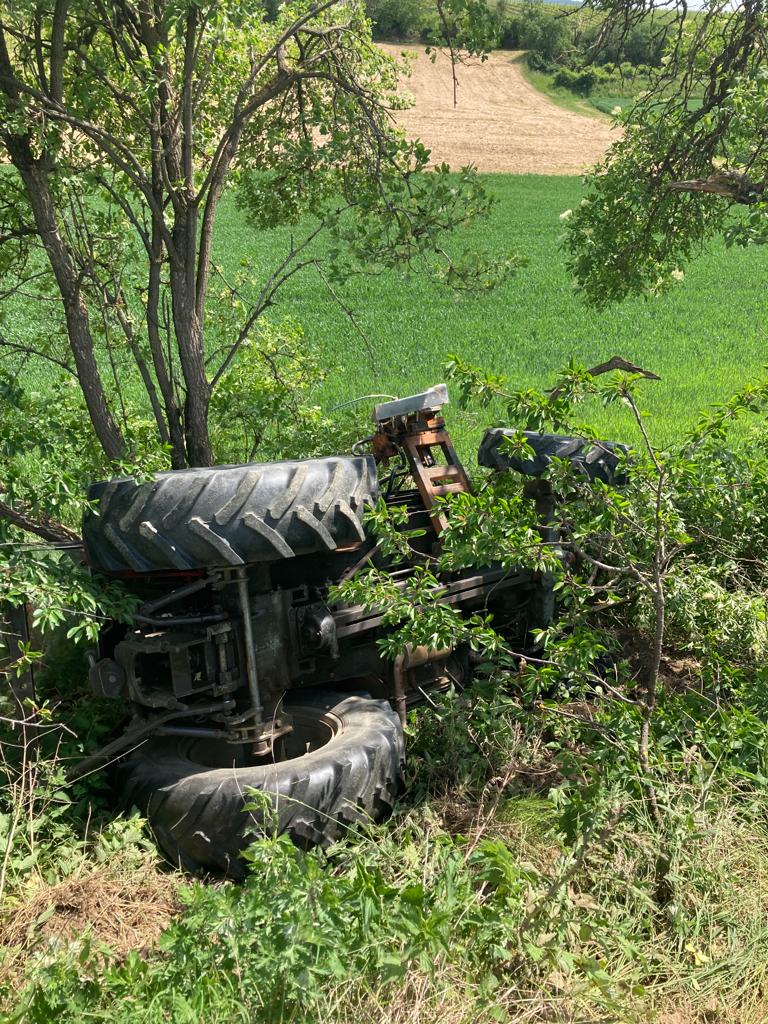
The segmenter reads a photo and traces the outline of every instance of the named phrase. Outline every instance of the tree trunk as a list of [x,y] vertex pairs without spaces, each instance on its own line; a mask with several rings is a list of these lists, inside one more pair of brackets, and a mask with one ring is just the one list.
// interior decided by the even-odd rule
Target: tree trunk
[[107,457],[112,461],[120,461],[126,453],[126,445],[121,432],[110,411],[95,355],[95,349],[89,323],[88,311],[81,293],[78,273],[58,227],[55,208],[49,185],[47,172],[31,155],[27,141],[8,140],[8,150],[24,184],[33,214],[37,230],[47,253],[59,290],[65,313],[69,343],[74,357],[76,372],[95,433]]
[[48,517],[37,518],[24,503],[18,501],[12,505],[0,499],[0,518],[4,519],[23,530],[41,537],[48,542],[59,544],[82,544],[81,537],[63,524]]
[[[194,379],[187,382],[187,397],[185,403],[185,435],[189,464],[193,466],[213,466],[214,456],[208,429],[208,414],[210,399],[210,388],[205,378],[204,361],[201,357],[202,353],[202,344],[191,340],[192,358],[191,362],[195,368]],[[190,333],[190,340],[201,334],[196,324]],[[180,347],[185,343],[180,340]]]
[[147,332],[154,370],[162,397],[171,441],[171,462],[174,469],[184,468],[187,464],[187,456],[180,412],[174,392],[172,377],[172,367],[166,364],[160,333],[159,313],[160,303],[160,286],[162,262],[162,242],[159,231],[153,220],[149,273],[146,313]]
[[208,430],[208,414],[211,392],[206,373],[202,325],[195,308],[195,244],[189,244],[187,219],[178,215],[173,237],[177,243],[177,252],[170,256],[171,290],[174,327],[186,392],[184,415],[184,427],[187,456],[190,466],[211,466],[214,458]]
[[[59,290],[64,308],[69,342],[75,361],[76,372],[96,435],[110,461],[118,461],[124,456],[126,448],[124,438],[110,411],[96,361],[87,308],[81,294],[77,270],[59,230],[49,179],[51,165],[47,154],[35,160],[28,134],[5,131],[4,136],[5,147],[25,187],[37,230],[48,256]],[[12,65],[4,31],[0,24],[0,62],[1,88],[11,111],[22,110],[20,85]],[[51,85],[56,99],[61,86],[60,75],[61,47],[63,43],[63,20],[66,15],[66,3],[56,6],[52,43]]]

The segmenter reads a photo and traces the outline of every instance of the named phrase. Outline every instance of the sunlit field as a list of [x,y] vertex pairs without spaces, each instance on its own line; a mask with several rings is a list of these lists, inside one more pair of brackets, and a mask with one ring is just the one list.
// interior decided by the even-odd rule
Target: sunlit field
[[[508,376],[514,385],[546,385],[572,356],[589,367],[617,354],[658,373],[663,379],[644,388],[653,437],[661,443],[676,439],[695,422],[701,408],[722,400],[740,383],[761,371],[766,349],[764,285],[768,255],[764,250],[729,250],[719,245],[687,268],[685,280],[663,299],[633,300],[604,312],[587,308],[570,283],[558,245],[561,213],[580,202],[581,184],[579,178],[491,175],[485,179],[498,200],[490,218],[452,241],[487,247],[491,252],[520,251],[528,256],[530,264],[495,292],[475,297],[456,295],[416,274],[409,278],[394,274],[354,279],[342,291],[370,345],[371,351],[316,272],[310,268],[288,283],[271,315],[291,314],[303,324],[307,341],[330,371],[319,398],[327,409],[373,390],[399,395],[422,389],[444,377],[443,366],[449,352]],[[224,209],[219,228],[217,260],[234,273],[245,254],[266,272],[294,238],[302,238],[302,227],[265,234],[251,231],[233,201]],[[453,413],[452,420],[461,439],[485,423],[489,414]],[[621,412],[595,410],[596,422],[617,434],[631,429]]]

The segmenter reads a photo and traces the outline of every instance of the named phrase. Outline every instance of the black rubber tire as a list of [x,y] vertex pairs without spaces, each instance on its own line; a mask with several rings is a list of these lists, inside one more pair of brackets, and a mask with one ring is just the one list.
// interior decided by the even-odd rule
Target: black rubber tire
[[364,505],[374,503],[378,495],[375,463],[372,457],[337,457],[171,471],[158,474],[150,482],[138,483],[131,478],[119,478],[94,484],[89,490],[89,501],[97,503],[96,511],[85,514],[83,536],[88,562],[106,573],[138,573],[241,565],[354,546],[366,539],[361,523]]
[[629,450],[625,445],[604,441],[593,441],[575,437],[527,431],[523,432],[525,439],[535,453],[533,459],[523,459],[505,451],[501,441],[506,437],[513,437],[516,432],[506,428],[492,428],[485,432],[478,453],[478,465],[498,471],[513,470],[526,475],[539,476],[548,468],[552,458],[569,459],[579,473],[590,480],[600,480],[606,483],[620,484],[626,482],[626,473],[622,470],[616,471],[622,461],[621,454],[626,455]]
[[[302,847],[329,844],[345,836],[353,825],[384,819],[390,812],[403,785],[404,745],[402,726],[388,702],[364,696],[323,692],[304,695],[286,706],[300,735],[320,731],[331,738],[316,749],[284,761],[249,767],[209,767],[194,759],[191,740],[180,738],[157,738],[146,743],[117,766],[115,783],[119,802],[126,811],[135,807],[146,816],[162,849],[175,865],[196,874],[211,872],[242,880],[248,870],[241,854],[251,839],[261,834],[287,834]],[[253,788],[269,795],[273,809],[265,824],[262,816],[244,809],[249,800],[246,790]],[[216,752],[231,749],[220,743]]]

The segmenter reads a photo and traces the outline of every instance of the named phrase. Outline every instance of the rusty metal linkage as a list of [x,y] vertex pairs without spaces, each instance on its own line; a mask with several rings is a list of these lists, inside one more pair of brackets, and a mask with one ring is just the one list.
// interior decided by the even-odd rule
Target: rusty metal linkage
[[374,454],[378,461],[386,461],[401,451],[405,454],[411,475],[438,535],[448,524],[444,513],[437,507],[437,499],[453,494],[472,491],[469,479],[457,455],[443,418],[438,411],[448,400],[446,385],[439,385],[429,391],[411,398],[377,405],[373,414],[377,427],[373,442]]

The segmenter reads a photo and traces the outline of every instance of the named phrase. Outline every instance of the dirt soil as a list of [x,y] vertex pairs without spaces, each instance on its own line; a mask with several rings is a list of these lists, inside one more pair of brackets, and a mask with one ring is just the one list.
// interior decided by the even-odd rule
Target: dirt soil
[[483,172],[531,173],[556,175],[581,173],[599,161],[618,134],[607,118],[582,115],[558,107],[526,81],[509,51],[493,53],[486,62],[457,67],[458,105],[454,110],[450,60],[441,53],[433,65],[422,47],[382,44],[382,48],[391,55],[414,54],[411,78],[404,80],[404,88],[415,98],[415,107],[395,115],[410,137],[419,137],[431,150],[434,163],[448,162],[454,169],[471,164]]

